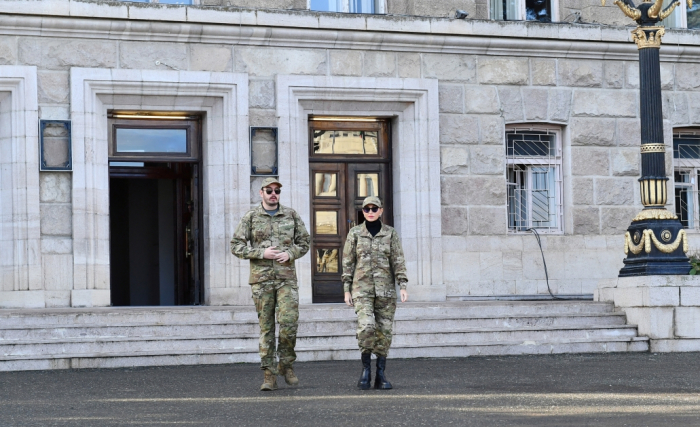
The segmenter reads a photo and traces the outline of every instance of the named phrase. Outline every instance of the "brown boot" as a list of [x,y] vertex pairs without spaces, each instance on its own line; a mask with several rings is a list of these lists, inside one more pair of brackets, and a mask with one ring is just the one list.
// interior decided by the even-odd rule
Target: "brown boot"
[[260,389],[262,391],[268,391],[277,390],[277,381],[276,376],[271,370],[267,369],[264,372],[264,381]]
[[278,370],[279,374],[284,376],[285,381],[287,385],[294,386],[298,385],[299,381],[298,377],[295,374],[292,367],[285,368],[280,364],[278,364]]

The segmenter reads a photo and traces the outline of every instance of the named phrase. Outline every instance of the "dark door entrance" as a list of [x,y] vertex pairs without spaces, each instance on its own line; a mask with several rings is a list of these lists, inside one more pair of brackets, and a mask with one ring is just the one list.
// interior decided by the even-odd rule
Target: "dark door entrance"
[[386,205],[382,220],[389,225],[393,224],[391,204],[391,163],[388,122],[376,119],[328,119],[321,117],[311,117],[309,133],[311,137],[310,149],[311,215],[312,253],[312,282],[314,303],[343,302],[342,273],[342,252],[347,234],[352,227],[365,221],[361,211],[362,200],[368,196],[379,196]]
[[110,120],[112,131],[110,149],[110,245],[111,297],[113,306],[185,305],[202,303],[201,270],[201,192],[198,121],[183,120],[179,122],[147,120]]

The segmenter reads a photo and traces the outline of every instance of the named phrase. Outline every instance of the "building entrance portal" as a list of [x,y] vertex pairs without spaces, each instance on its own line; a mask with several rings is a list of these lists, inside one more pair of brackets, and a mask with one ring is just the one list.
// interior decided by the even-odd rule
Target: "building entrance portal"
[[124,119],[113,113],[110,120],[110,156],[109,160],[110,188],[110,282],[111,302],[113,306],[150,306],[199,304],[202,300],[201,261],[201,166],[199,159],[199,121],[186,117],[138,120]]
[[314,303],[343,302],[342,269],[342,251],[349,229],[365,221],[361,211],[363,198],[370,196],[378,196],[383,200],[385,207],[382,221],[393,226],[391,195],[391,157],[389,139],[389,124],[386,120],[357,118],[346,119],[311,117],[309,121],[310,149],[311,217],[312,251],[312,282]]

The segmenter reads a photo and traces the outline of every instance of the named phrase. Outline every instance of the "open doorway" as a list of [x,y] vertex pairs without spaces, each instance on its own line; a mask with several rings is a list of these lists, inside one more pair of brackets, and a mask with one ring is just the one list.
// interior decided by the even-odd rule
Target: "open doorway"
[[126,114],[110,113],[110,150],[109,167],[110,181],[110,284],[112,306],[151,306],[200,304],[202,300],[201,264],[202,260],[201,221],[201,172],[199,120],[197,116],[150,116],[140,112],[146,119],[132,119]]

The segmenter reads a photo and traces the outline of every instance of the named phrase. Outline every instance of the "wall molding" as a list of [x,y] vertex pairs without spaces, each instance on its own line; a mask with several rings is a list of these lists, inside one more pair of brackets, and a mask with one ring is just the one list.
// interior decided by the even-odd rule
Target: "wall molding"
[[37,79],[37,68],[32,66],[0,66],[0,294],[6,295],[0,301],[0,307],[44,307],[43,292],[23,292],[43,290],[41,255],[39,177]]
[[[172,7],[161,10],[138,6],[139,13],[150,12],[148,21],[130,13],[118,20],[119,12],[108,16],[104,4],[83,3],[83,13],[61,16],[59,11],[53,16],[25,14],[32,11],[17,11],[9,5],[22,2],[6,0],[0,3],[0,35],[42,37],[164,42],[224,44],[293,48],[346,49],[482,55],[548,57],[575,59],[616,60],[638,60],[638,51],[630,39],[630,27],[470,20],[456,20],[433,18],[380,16],[350,17],[335,14],[289,11],[222,10],[180,6],[176,15]],[[700,63],[700,32],[686,30],[668,30],[660,53],[662,61]],[[35,6],[62,2],[38,0]],[[92,13],[84,11],[92,7],[97,8]]]
[[[392,128],[394,223],[400,234],[406,256],[409,280],[409,290],[414,301],[445,300],[445,289],[442,276],[442,255],[438,86],[437,80],[390,78],[359,78],[315,77],[278,75],[276,81],[280,163],[280,180],[292,188],[290,205],[299,212],[306,224],[310,224],[310,193],[308,151],[308,114],[349,115],[366,115],[392,118]],[[307,256],[297,261],[301,302],[311,303],[311,258]]]
[[[215,305],[239,303],[240,294],[247,298],[250,292],[247,288],[247,265],[230,254],[229,243],[237,222],[250,206],[248,131],[248,74],[201,72],[122,70],[71,68],[71,117],[73,121],[74,164],[73,183],[74,279],[74,300],[85,306],[109,305],[109,181],[107,143],[107,110],[112,108],[146,110],[183,110],[204,112],[203,131],[203,186],[205,303]],[[243,284],[245,291],[237,292]],[[85,290],[91,290],[90,295],[85,295]]]

